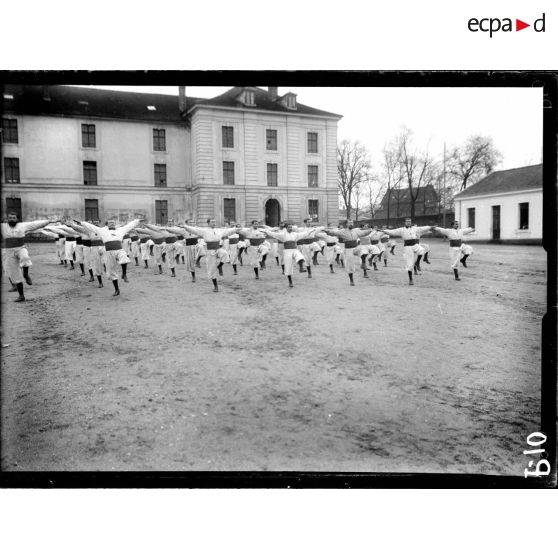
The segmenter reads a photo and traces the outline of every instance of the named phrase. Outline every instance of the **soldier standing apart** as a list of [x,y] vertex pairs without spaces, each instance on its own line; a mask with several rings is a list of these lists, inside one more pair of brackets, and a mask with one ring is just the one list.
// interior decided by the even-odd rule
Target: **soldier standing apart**
[[455,280],[460,281],[458,270],[460,261],[466,268],[466,258],[473,253],[472,247],[463,243],[463,236],[474,232],[474,228],[459,229],[459,221],[453,221],[451,230],[439,227],[433,227],[433,230],[447,237],[450,241],[449,252],[451,268],[453,269]]

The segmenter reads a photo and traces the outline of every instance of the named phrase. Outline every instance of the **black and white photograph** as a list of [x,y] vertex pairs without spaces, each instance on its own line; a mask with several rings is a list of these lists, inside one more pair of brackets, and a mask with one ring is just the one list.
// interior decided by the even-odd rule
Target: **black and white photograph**
[[176,73],[176,83],[135,80],[133,72],[111,73],[109,83],[93,73],[65,81],[49,73],[2,77],[2,285],[1,468],[3,473],[251,473],[264,480],[276,474],[412,474],[481,475],[543,480],[550,474],[549,444],[541,426],[542,321],[547,309],[548,255],[543,245],[543,165],[556,169],[556,162],[543,158],[544,83],[535,79],[506,86],[497,78],[436,88],[426,78],[375,87],[373,74],[353,86],[354,75],[329,74],[324,85],[314,83],[312,75],[280,74],[240,75],[219,75],[213,82]]

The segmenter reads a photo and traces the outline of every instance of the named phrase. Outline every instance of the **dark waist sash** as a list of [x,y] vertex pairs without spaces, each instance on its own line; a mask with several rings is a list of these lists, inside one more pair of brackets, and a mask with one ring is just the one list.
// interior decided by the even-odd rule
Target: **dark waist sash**
[[379,242],[379,240],[371,240],[371,245],[377,245]]
[[355,240],[345,240],[344,245],[345,243],[345,249],[349,249],[356,248],[357,246],[357,241]]
[[107,251],[111,251],[118,250],[122,249],[122,245],[121,241],[117,240],[111,240],[113,241],[109,241],[105,242],[105,248]]
[[252,246],[260,246],[266,240],[263,238],[249,238],[250,244]]
[[297,244],[300,245],[305,245],[310,244],[314,241],[312,239],[308,238],[305,238],[297,240]]
[[234,239],[229,239],[229,245],[233,245],[238,244],[239,240],[239,238],[232,238]]
[[462,239],[457,239],[453,240],[450,240],[450,247],[460,247],[463,243]]
[[343,244],[345,243],[345,239],[341,237],[340,237],[338,241],[339,241],[339,243]]
[[139,239],[140,243],[140,244],[144,244],[148,242],[147,241],[150,239],[146,238],[141,238]]
[[123,237],[123,239],[131,239],[131,238],[130,234],[126,233]]
[[154,243],[154,244],[159,245],[165,242],[165,239],[163,238],[154,238],[156,239],[152,239]]
[[243,234],[239,233],[239,239],[243,241],[246,240],[246,236]]
[[132,242],[136,242],[140,239],[139,238],[138,236],[132,236],[130,237],[132,241]]
[[83,246],[87,247],[91,247],[91,240],[89,239],[83,239],[82,242]]
[[83,243],[83,239],[81,237],[77,237],[76,240],[76,244],[78,245],[82,245]]
[[404,240],[404,246],[412,246],[419,243],[419,240],[417,239],[410,239],[408,240]]
[[168,244],[172,244],[178,241],[176,236],[170,236],[165,238],[165,242]]
[[326,246],[331,247],[336,245],[336,242],[328,242],[327,241]]
[[207,249],[212,250],[217,250],[220,248],[220,244],[219,241],[206,241],[206,243]]
[[196,238],[186,238],[186,246],[190,246],[197,245],[198,243],[198,239]]
[[296,249],[297,243],[294,241],[285,241],[284,244],[284,249]]
[[65,240],[65,236],[64,236],[60,234],[58,236],[59,241],[61,238],[61,240]]
[[15,248],[24,246],[24,238],[20,237],[21,238],[6,238],[2,239],[2,248]]
[[381,237],[381,239],[380,239],[382,243],[387,243],[389,241],[389,237]]
[[67,242],[76,241],[77,239],[77,237],[69,236],[67,236],[66,239]]
[[176,237],[178,242],[179,241],[184,240],[184,236],[182,235],[177,235]]
[[91,242],[91,247],[98,246],[103,246],[104,244],[102,240],[100,239],[92,239]]

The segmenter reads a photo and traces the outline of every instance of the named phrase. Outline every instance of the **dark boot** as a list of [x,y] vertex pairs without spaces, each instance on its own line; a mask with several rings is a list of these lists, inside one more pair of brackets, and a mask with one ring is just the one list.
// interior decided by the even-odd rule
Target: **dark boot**
[[338,265],[340,264],[340,254],[337,254],[335,260]]
[[180,262],[180,255],[178,254],[175,256],[175,260],[176,264],[179,264]]
[[171,277],[176,277],[175,270],[174,266],[172,269],[171,267]]
[[116,280],[112,280],[115,290],[113,294],[113,296],[119,296],[120,294],[118,283],[118,281]]
[[408,271],[409,281],[409,285],[413,285],[414,284],[413,281],[413,275],[411,271]]
[[67,267],[67,260],[63,260],[64,267]]
[[223,263],[222,262],[217,266],[218,270],[220,276],[223,276],[223,272],[222,267],[223,267]]
[[11,286],[11,287],[8,292],[17,292],[17,288],[16,284],[15,284],[9,279]]
[[283,263],[281,266],[282,270],[282,274],[284,275],[285,271],[285,267]]
[[366,271],[368,269],[366,265],[366,255],[362,255],[361,258],[361,269],[365,270]]
[[259,280],[259,271],[257,267],[254,267],[255,277],[256,280]]
[[162,258],[163,263],[166,263],[166,253],[163,252],[161,256]]
[[264,269],[266,268],[266,264],[267,254],[265,254],[262,258],[261,264],[261,268]]
[[196,281],[196,277],[195,272],[191,272],[192,278],[192,282],[195,283]]
[[291,288],[293,288],[292,278],[289,274],[287,277],[288,279],[290,289]]
[[384,259],[384,266],[387,267],[387,259]]
[[128,283],[127,274],[126,276],[127,270],[127,264],[121,264],[122,270],[122,278],[124,282]]
[[468,257],[468,255],[463,256],[460,261],[465,268],[467,268],[466,260]]
[[237,275],[238,274],[237,271],[237,264],[232,264],[233,270],[234,271],[233,275]]
[[355,286],[353,278],[353,274],[351,272],[349,275],[350,282],[350,286]]
[[97,276],[98,282],[98,288],[102,288],[103,286],[102,276],[100,275]]
[[460,279],[458,274],[458,270],[454,268],[454,270],[453,268],[455,280],[459,281],[462,279]]
[[139,264],[138,257],[133,258],[135,259],[135,265],[138,266],[139,266]]
[[311,268],[312,267],[308,266],[307,267],[308,278],[312,278],[312,275]]
[[69,260],[70,262],[70,267],[71,265],[70,269],[72,270],[76,269],[75,268],[73,260]]
[[315,266],[319,265],[317,259],[318,251],[314,252],[312,260],[313,265]]
[[148,269],[148,260],[144,260],[144,268],[147,269]]
[[390,252],[393,256],[394,254],[394,252],[395,246],[392,246],[390,250]]
[[218,288],[217,279],[212,279],[212,280],[214,287],[213,291],[216,292],[218,292]]
[[160,274],[164,273],[163,272],[162,269],[162,265],[158,265],[159,273]]
[[414,268],[414,275],[418,275],[417,267],[415,263]]
[[23,266],[25,267],[22,267],[23,276],[25,280],[28,285],[32,285],[32,282],[30,277],[29,276],[29,267],[27,266]]
[[280,264],[279,257],[274,258],[276,259],[276,263],[278,267]]
[[104,272],[106,273],[106,264],[103,263]]
[[304,273],[304,271],[305,271],[303,267],[304,261],[302,258],[298,263],[299,265],[299,271],[300,273]]
[[429,262],[428,255],[429,253],[427,252],[424,254],[423,261],[426,263],[430,265],[430,260]]
[[374,262],[373,260],[372,264],[375,271],[378,271],[377,265],[375,260]]
[[200,261],[200,260],[202,256],[201,256],[197,258],[195,263],[196,267],[201,268]]
[[331,264],[329,265],[330,269],[330,273],[335,273],[333,268],[333,264]]
[[89,282],[94,282],[94,276],[93,271],[92,269],[88,269],[90,277]]
[[421,272],[420,262],[422,258],[422,255],[419,255],[417,258],[415,265],[418,271]]
[[81,272],[81,276],[85,276],[84,265],[85,264],[81,263],[79,264]]
[[16,284],[16,288],[19,294],[19,298],[15,299],[16,302],[21,302],[25,301],[23,286],[23,284],[24,283],[20,282]]
[[369,278],[369,277],[367,273],[367,268],[364,268],[363,270],[363,274],[364,278]]
[[182,264],[185,264],[185,257],[183,256],[181,256],[182,262]]

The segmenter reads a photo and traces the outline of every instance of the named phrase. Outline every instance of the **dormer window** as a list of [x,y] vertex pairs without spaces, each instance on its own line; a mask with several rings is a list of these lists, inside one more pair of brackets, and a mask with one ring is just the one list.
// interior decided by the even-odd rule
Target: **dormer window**
[[296,95],[292,93],[291,93],[287,93],[280,101],[283,106],[290,110],[297,110]]
[[244,100],[245,104],[247,105],[251,105],[253,106],[255,104],[254,99],[254,92],[252,91],[245,91]]

